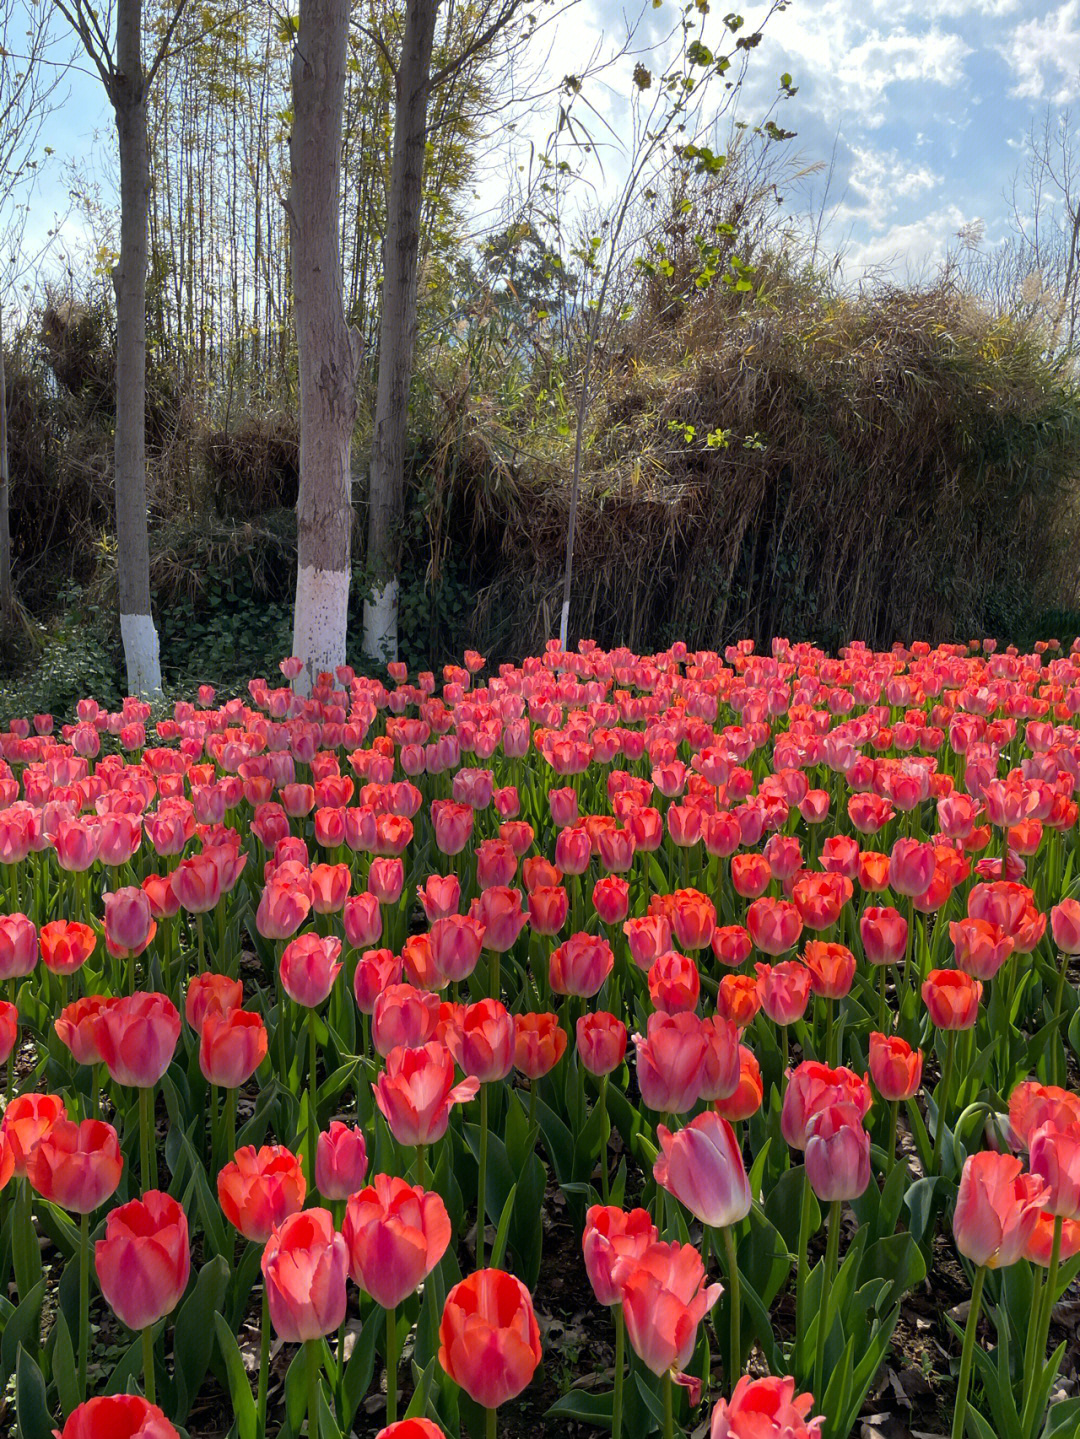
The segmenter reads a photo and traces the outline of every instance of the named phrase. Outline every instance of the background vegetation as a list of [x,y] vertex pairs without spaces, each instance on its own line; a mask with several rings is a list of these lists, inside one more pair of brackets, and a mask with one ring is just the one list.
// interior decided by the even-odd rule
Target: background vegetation
[[[1016,262],[1015,290],[971,266],[951,266],[919,286],[870,281],[853,291],[780,200],[799,174],[784,132],[771,123],[732,134],[635,200],[599,334],[587,409],[571,632],[647,650],[679,637],[700,648],[779,633],[835,646],[855,634],[873,644],[993,633],[1021,643],[1042,632],[1076,633],[1080,411],[1071,336]],[[167,685],[240,684],[288,651],[295,568],[296,380],[286,223],[289,33],[264,16],[209,6],[154,88],[147,402],[153,593]],[[400,646],[410,665],[434,666],[471,644],[497,659],[531,653],[557,628],[583,349],[604,216],[568,208],[574,146],[563,136],[550,169],[514,182],[500,217],[481,235],[467,222],[478,168],[499,136],[498,106],[521,36],[479,53],[436,98],[422,239],[421,330],[412,400]],[[6,710],[63,709],[81,692],[115,701],[120,680],[112,525],[113,319],[108,280],[116,217],[80,186],[93,246],[62,282],[32,298],[6,336],[14,574],[23,623],[4,639],[0,682]],[[391,85],[385,62],[357,24],[347,99],[343,239],[349,319],[365,339],[360,422],[355,446],[353,607],[358,626],[364,595],[365,467],[375,375],[380,218],[392,127]],[[467,5],[439,39],[447,54],[471,44]]]

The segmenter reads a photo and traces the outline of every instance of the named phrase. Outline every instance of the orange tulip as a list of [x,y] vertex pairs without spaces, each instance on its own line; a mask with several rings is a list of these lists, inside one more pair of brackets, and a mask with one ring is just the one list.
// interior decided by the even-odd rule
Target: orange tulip
[[439,1363],[450,1378],[484,1408],[493,1409],[517,1396],[528,1386],[542,1357],[539,1330],[528,1289],[517,1278],[498,1269],[482,1269],[466,1277],[449,1291],[440,1325]]

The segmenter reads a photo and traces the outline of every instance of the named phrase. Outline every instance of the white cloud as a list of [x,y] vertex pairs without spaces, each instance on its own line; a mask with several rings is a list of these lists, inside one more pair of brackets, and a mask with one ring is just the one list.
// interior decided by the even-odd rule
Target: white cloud
[[864,271],[885,271],[903,278],[917,279],[926,275],[942,262],[949,250],[955,246],[957,232],[968,218],[956,205],[948,205],[915,220],[894,223],[879,234],[865,240],[853,239],[845,249],[845,268],[849,275],[855,276]]
[[1055,104],[1066,104],[1080,92],[1080,0],[1067,1],[1043,16],[1025,21],[1013,30],[1008,45],[1000,48],[1000,54],[1013,68],[1017,78],[1009,93],[1021,98],[1050,101]]

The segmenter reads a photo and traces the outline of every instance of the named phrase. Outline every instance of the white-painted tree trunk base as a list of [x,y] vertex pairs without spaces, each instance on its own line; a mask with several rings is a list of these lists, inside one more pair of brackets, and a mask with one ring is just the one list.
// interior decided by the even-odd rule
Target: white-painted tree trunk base
[[569,600],[565,600],[562,605],[561,611],[560,634],[560,647],[564,652],[567,648],[568,632],[568,626],[570,605]]
[[158,636],[151,614],[120,614],[120,627],[126,665],[128,693],[133,696],[150,698],[161,694],[160,656]]
[[392,578],[384,587],[374,589],[370,599],[365,602],[363,647],[366,658],[385,663],[396,661],[398,656],[398,581]]
[[301,694],[308,694],[319,671],[332,672],[346,662],[346,642],[350,570],[322,570],[310,565],[299,568],[294,611],[293,653],[304,661],[305,668],[294,682],[294,689]]

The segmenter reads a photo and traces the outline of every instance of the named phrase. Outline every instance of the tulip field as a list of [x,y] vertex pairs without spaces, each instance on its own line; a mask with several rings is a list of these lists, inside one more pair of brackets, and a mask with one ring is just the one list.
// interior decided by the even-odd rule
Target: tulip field
[[106,712],[86,697],[72,716],[1,716],[0,787],[0,1434],[29,1439],[299,1439],[593,1439],[849,1439],[1071,1439],[1080,1434],[1080,1050],[1078,833],[1080,645],[999,651],[991,641],[838,653],[778,640],[764,656],[749,641],[717,652],[547,651],[494,673],[475,652],[442,673],[323,674],[303,697],[297,658],[230,698],[203,685],[192,700]]

